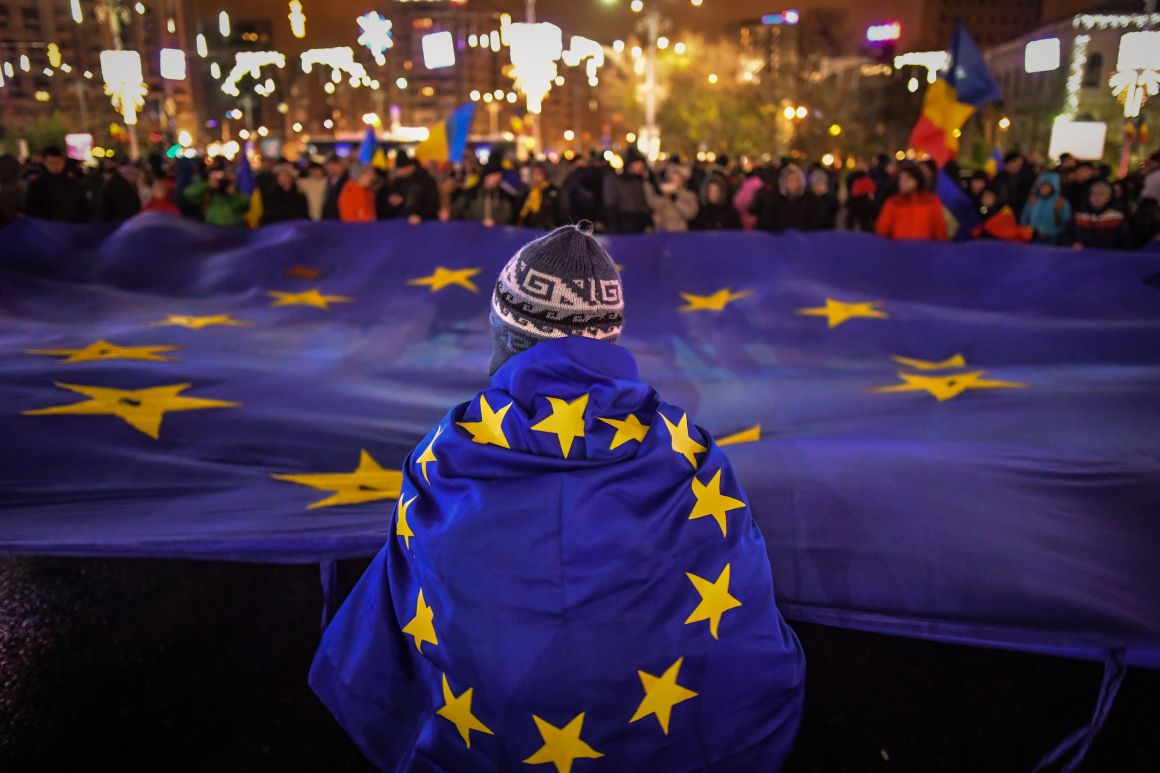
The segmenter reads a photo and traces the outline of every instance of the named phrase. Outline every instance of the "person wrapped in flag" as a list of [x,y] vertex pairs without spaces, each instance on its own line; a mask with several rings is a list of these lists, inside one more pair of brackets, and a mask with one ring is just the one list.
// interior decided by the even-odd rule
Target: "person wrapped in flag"
[[793,746],[803,701],[804,657],[796,637],[777,610],[765,543],[724,451],[680,408],[665,402],[639,377],[633,356],[616,343],[623,323],[622,285],[615,264],[587,229],[567,225],[523,247],[502,271],[492,296],[492,384],[469,401],[452,408],[405,462],[402,490],[385,545],[329,625],[310,672],[310,685],[372,763],[381,770],[471,771],[777,771]]

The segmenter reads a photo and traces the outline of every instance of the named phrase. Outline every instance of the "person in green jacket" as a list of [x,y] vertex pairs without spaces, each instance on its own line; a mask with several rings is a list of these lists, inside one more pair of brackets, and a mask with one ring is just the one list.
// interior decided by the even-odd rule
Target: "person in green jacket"
[[184,195],[187,200],[201,209],[205,222],[213,225],[227,227],[240,227],[246,225],[245,217],[250,207],[251,202],[249,196],[236,190],[233,178],[220,168],[211,171],[207,180],[192,183],[184,191]]

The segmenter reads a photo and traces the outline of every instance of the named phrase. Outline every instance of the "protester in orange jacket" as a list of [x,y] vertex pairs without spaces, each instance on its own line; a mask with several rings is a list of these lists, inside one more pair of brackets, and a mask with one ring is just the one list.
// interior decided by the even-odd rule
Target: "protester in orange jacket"
[[876,222],[876,231],[879,236],[901,240],[931,240],[948,241],[947,223],[940,199],[934,193],[923,190],[923,178],[920,172],[911,166],[900,170],[897,178],[899,191],[886,200]]
[[322,216],[323,220],[339,220],[343,222],[367,222],[375,220],[375,207],[374,192],[370,189],[373,178],[373,170],[370,166],[362,170],[358,181],[352,178],[347,166],[347,160],[333,155],[326,161],[326,169],[328,184],[323,205]]

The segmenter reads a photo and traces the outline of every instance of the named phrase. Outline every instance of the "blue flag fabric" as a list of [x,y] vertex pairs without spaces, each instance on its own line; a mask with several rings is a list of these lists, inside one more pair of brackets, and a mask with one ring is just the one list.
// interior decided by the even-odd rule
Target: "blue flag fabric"
[[[1160,254],[1085,252],[999,243],[902,243],[852,233],[707,233],[608,238],[605,244],[625,270],[626,336],[644,380],[722,442],[765,537],[781,610],[789,618],[902,634],[1084,657],[1123,647],[1130,662],[1160,665],[1160,433],[1160,362]],[[163,216],[139,216],[122,225],[65,226],[22,219],[4,229],[0,263],[0,545],[5,553],[308,561],[372,555],[385,543],[404,458],[448,410],[484,388],[490,353],[487,314],[491,281],[532,232],[459,223],[289,223],[250,231],[221,229]]]
[[250,146],[248,142],[238,156],[238,169],[236,179],[236,186],[238,191],[247,195],[252,195],[257,188],[257,181],[248,157]]
[[1003,95],[990,70],[983,55],[963,24],[959,21],[956,25],[950,48],[951,69],[945,75],[947,81],[956,90],[958,101],[979,108],[991,102],[1001,100]]
[[935,184],[935,192],[945,208],[955,220],[957,224],[955,235],[955,240],[963,240],[969,237],[973,229],[982,222],[974,203],[958,182],[951,177],[944,169],[940,171]]
[[[677,407],[664,403],[638,376],[631,354],[616,345],[581,338],[543,343],[504,364],[487,390],[451,410],[405,461],[401,498],[385,546],[326,632],[311,674],[311,684],[371,761],[381,770],[502,770],[554,761],[565,771],[574,759],[602,758],[603,766],[617,770],[778,770],[793,745],[801,710],[805,662],[796,638],[776,610],[766,546],[723,451]],[[572,746],[557,732],[574,727]]]
[[365,165],[369,165],[373,162],[375,154],[378,149],[378,140],[374,126],[367,126],[366,132],[359,149],[358,159],[361,164]]

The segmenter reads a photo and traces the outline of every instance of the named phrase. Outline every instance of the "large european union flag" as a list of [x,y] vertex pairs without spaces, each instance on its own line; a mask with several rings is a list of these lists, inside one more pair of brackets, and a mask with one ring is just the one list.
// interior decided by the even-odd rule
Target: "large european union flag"
[[[852,233],[793,234],[713,233],[608,238],[607,246],[624,271],[627,347],[636,357],[644,381],[720,440],[764,534],[780,605],[787,618],[1093,658],[1123,648],[1130,661],[1160,664],[1160,432],[1160,295],[1158,254],[1083,252],[993,243],[895,243]],[[114,229],[18,221],[0,234],[0,544],[5,552],[314,561],[375,554],[387,540],[391,510],[403,484],[403,460],[445,413],[486,387],[488,294],[501,266],[533,233],[466,223],[287,224],[251,231],[217,230],[181,220],[142,216]],[[671,662],[641,669],[655,676]]]
[[796,638],[777,613],[764,541],[724,452],[677,407],[661,402],[652,388],[639,380],[631,354],[613,344],[579,338],[542,343],[499,369],[490,388],[451,410],[409,456],[389,540],[327,630],[311,674],[311,684],[375,766],[382,770],[509,770],[527,763],[567,773],[576,761],[598,759],[609,770],[777,771],[792,747],[801,709],[805,662]]

